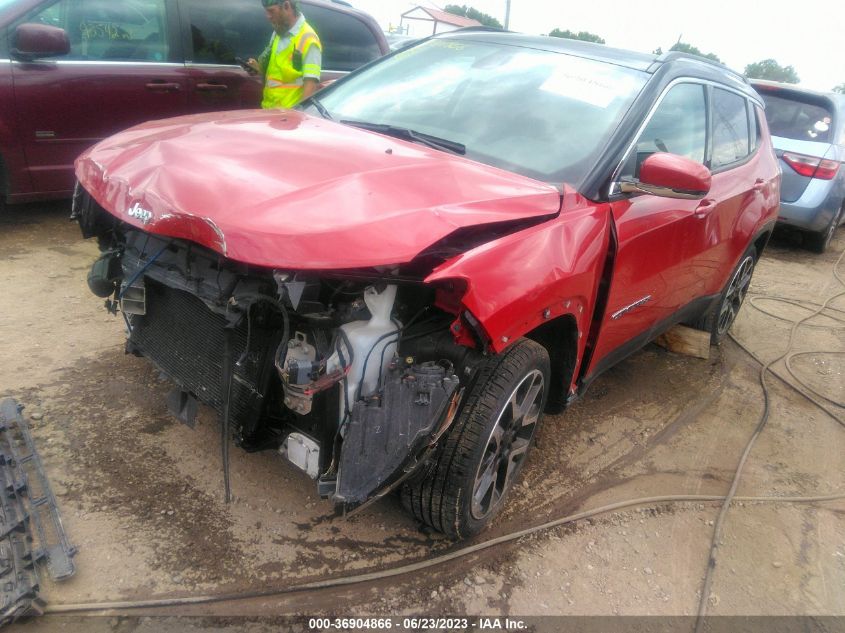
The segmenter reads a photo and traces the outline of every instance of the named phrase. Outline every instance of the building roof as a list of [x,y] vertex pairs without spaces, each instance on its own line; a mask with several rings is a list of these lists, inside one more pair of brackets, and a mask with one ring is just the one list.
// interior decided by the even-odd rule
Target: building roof
[[418,6],[402,14],[402,18],[406,16],[410,13],[419,9],[427,13],[433,20],[458,27],[481,26],[481,23],[473,19],[453,14],[448,12],[423,6]]

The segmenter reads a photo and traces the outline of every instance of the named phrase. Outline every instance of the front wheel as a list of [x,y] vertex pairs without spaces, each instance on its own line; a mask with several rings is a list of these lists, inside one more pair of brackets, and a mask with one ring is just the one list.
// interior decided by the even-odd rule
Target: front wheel
[[711,333],[711,344],[717,345],[724,339],[735,320],[749,288],[756,263],[756,250],[752,245],[743,255],[722,292],[718,303],[702,320],[698,327]]
[[469,387],[464,405],[436,458],[436,462],[428,472],[405,485],[402,491],[403,504],[418,519],[452,538],[464,538],[480,532],[502,508],[507,495],[521,471],[538,430],[548,392],[550,376],[550,360],[545,348],[533,341],[522,339],[501,355],[488,359],[479,369],[474,383]]

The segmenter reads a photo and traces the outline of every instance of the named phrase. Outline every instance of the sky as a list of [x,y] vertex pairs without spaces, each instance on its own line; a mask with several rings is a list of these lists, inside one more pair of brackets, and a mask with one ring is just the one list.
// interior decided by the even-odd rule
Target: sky
[[[528,34],[546,34],[555,28],[592,32],[604,38],[608,46],[650,52],[660,46],[665,52],[680,38],[706,52],[716,53],[728,67],[742,72],[747,64],[773,57],[781,65],[793,65],[799,76],[801,85],[818,90],[829,90],[845,81],[845,39],[841,36],[845,19],[845,2],[837,0],[821,3],[787,3],[782,0],[755,1],[751,0],[710,0],[706,3],[683,0],[654,0],[647,2],[628,0],[591,0],[576,2],[545,0],[511,0],[510,29]],[[452,4],[471,6],[504,22],[506,0],[447,0],[443,2],[409,2],[405,0],[350,0],[353,5],[373,15],[383,28],[398,25],[402,13],[420,4],[437,7]]]

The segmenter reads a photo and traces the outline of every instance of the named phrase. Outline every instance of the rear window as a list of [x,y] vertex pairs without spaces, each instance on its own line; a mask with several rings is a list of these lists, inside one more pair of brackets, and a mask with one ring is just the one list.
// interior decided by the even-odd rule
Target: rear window
[[831,142],[831,135],[832,113],[830,109],[817,104],[808,103],[765,93],[760,93],[766,104],[766,116],[771,134],[775,136],[798,140],[822,142]]
[[[256,56],[271,42],[273,31],[258,0],[187,0],[193,52],[192,61],[197,63],[234,64],[237,57],[245,59]],[[333,9],[302,3],[301,8],[306,20],[318,34],[322,45],[322,71],[351,71],[368,62],[381,56],[381,49],[375,36],[365,24],[356,17]]]
[[375,35],[361,20],[354,16],[319,6],[302,4],[302,9],[308,22],[320,37],[323,49],[322,69],[333,71],[351,71],[381,56],[381,50]]
[[272,30],[259,3],[248,0],[218,0],[212,4],[204,0],[189,0],[187,6],[190,24],[193,53],[192,61],[199,63],[224,64],[235,64],[237,56],[244,59],[256,57],[269,41]]

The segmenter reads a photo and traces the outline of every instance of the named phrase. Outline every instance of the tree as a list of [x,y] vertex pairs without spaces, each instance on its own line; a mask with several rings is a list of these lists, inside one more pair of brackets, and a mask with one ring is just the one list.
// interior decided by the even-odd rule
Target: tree
[[760,79],[777,81],[795,84],[799,82],[799,78],[793,66],[782,66],[776,62],[777,61],[771,58],[747,65],[744,72],[745,76],[751,79]]
[[605,40],[601,37],[595,34],[585,31],[581,31],[577,33],[569,30],[562,31],[556,28],[549,33],[549,36],[586,41],[601,44],[606,44]]
[[845,94],[845,83],[843,83],[831,89],[833,90],[833,91],[838,93]]
[[473,19],[486,26],[502,29],[502,24],[494,17],[476,10],[475,8],[464,5],[446,5],[444,8],[445,11],[452,14]]
[[679,40],[670,49],[670,51],[678,51],[706,58],[721,63],[721,59],[713,53],[704,53],[696,47],[688,43],[683,42]]

